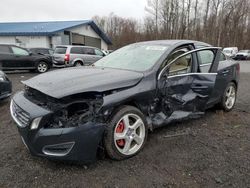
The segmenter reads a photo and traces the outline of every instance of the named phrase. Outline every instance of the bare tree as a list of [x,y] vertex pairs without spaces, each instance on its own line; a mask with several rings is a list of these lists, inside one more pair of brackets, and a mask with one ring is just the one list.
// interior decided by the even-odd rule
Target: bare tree
[[93,18],[100,27],[112,38],[113,44],[112,48],[115,49],[130,43],[146,40],[163,39],[173,39],[177,38],[182,39],[192,39],[204,41],[216,46],[236,46],[240,48],[250,48],[250,0],[181,0],[148,0],[148,4],[145,8],[146,12],[148,13],[143,22],[140,22],[131,18],[122,18],[112,13],[106,17],[102,17],[96,16]]
[[160,0],[148,0],[147,3],[147,7],[145,7],[145,10],[149,13],[155,17],[155,34],[157,40],[158,37],[158,30],[159,14],[160,4]]

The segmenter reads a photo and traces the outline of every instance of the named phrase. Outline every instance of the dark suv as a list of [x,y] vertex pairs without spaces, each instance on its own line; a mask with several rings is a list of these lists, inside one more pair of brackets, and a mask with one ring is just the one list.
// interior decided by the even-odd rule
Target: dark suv
[[43,73],[48,71],[51,66],[52,68],[51,58],[48,56],[38,54],[34,54],[28,51],[27,49],[23,48],[13,45],[0,45],[0,69],[5,70],[35,70],[39,72],[39,73]]

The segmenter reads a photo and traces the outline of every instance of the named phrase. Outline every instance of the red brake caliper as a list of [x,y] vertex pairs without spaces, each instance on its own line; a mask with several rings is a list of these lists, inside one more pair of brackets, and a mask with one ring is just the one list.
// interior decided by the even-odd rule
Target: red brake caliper
[[[125,127],[123,121],[120,121],[116,129],[116,133],[122,133],[123,132]],[[125,144],[125,140],[123,139],[119,140],[116,141],[116,142],[118,146],[123,147]]]

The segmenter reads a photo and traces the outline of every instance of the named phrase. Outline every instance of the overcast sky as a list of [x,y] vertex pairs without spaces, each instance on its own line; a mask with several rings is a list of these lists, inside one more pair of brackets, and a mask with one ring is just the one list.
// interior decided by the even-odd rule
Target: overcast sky
[[96,15],[103,16],[107,15],[112,12],[119,16],[126,17],[133,17],[137,19],[142,19],[145,15],[145,7],[147,3],[147,0],[1,0],[0,22],[19,21],[42,21],[65,20],[77,20],[90,19]]

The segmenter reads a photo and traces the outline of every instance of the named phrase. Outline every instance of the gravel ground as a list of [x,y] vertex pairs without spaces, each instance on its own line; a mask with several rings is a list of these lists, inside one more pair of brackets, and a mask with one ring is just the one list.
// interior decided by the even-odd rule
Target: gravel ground
[[[24,146],[17,131],[16,126],[12,123],[9,111],[9,99],[0,103],[0,187],[193,187],[250,187],[250,91],[250,62],[242,62],[242,71],[237,103],[235,108],[231,113],[226,113],[212,109],[208,111],[202,118],[169,125],[150,133],[149,138],[144,150],[137,156],[125,161],[118,162],[107,159],[99,160],[96,163],[89,166],[64,164],[65,163],[54,162],[31,156]],[[36,74],[24,73],[15,73],[13,74],[7,74],[13,83],[14,91],[21,90],[23,87],[19,80],[24,80],[34,76]],[[174,137],[170,136],[175,134],[180,135]]]

